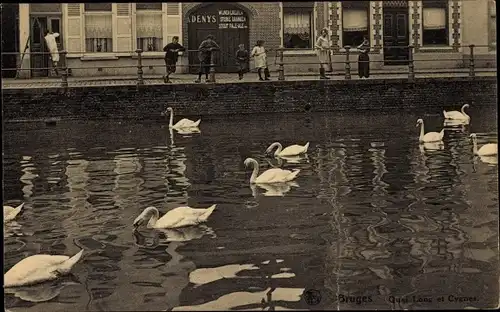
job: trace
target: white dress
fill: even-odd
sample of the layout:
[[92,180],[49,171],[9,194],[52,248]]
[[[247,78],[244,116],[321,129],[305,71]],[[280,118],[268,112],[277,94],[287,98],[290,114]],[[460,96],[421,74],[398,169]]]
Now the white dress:
[[252,51],[251,56],[254,57],[255,67],[258,68],[267,68],[267,56],[265,50],[265,48],[261,46],[255,46]]
[[327,36],[325,39],[323,36],[319,36],[316,42],[315,47],[317,49],[317,53],[319,60],[319,61],[324,68],[325,66],[325,69],[328,69],[330,61],[329,58],[330,50],[327,49],[330,48],[330,44]]
[[50,51],[51,55],[51,58],[53,62],[58,62],[59,60],[59,56],[56,39],[54,38],[59,37],[59,33],[54,33],[50,34],[50,33],[45,36],[45,40],[49,51]]

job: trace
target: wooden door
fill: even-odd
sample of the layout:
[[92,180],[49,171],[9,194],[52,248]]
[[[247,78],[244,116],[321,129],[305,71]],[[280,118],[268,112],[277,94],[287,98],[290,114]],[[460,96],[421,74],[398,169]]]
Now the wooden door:
[[384,8],[384,32],[383,41],[384,47],[384,65],[407,65],[408,63],[409,52],[408,47],[409,43],[408,20],[408,11],[399,9],[393,10]]
[[[236,58],[236,53],[239,44],[244,43],[246,50],[250,49],[249,44],[249,28],[248,14],[240,8],[229,3],[214,3],[200,8],[192,12],[188,13],[188,26],[189,50],[197,50],[201,42],[210,34],[214,36],[218,45],[220,46],[221,51],[214,53],[214,62],[216,65],[216,72],[229,73],[235,73],[239,70]],[[189,63],[193,65],[190,72],[194,73],[198,72],[198,66],[199,62],[197,52],[194,51],[189,53]]]
[[[31,20],[30,53],[47,52],[44,36],[44,32],[47,28],[47,17],[32,17]],[[48,70],[43,68],[49,68],[49,54],[30,54],[31,66],[31,73],[32,77],[48,77]]]

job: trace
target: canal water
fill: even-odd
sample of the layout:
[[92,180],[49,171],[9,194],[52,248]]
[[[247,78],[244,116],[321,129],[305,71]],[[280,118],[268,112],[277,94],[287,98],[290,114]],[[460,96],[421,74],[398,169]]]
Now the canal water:
[[[84,247],[85,255],[69,275],[55,281],[5,291],[5,306],[12,311],[124,311],[262,309],[406,309],[493,307],[498,303],[498,185],[497,166],[492,160],[473,158],[469,133],[477,133],[478,143],[497,142],[496,109],[471,108],[472,123],[469,127],[446,130],[443,149],[431,151],[419,149],[416,120],[423,117],[427,131],[439,131],[443,123],[442,116],[395,112],[391,114],[353,113],[286,114],[203,117],[199,133],[189,135],[169,131],[166,121],[65,121],[53,126],[35,123],[7,123],[4,130],[4,204],[14,205],[25,201],[24,212],[4,228],[5,272],[21,259],[38,253],[72,255]],[[135,233],[131,224],[144,208],[155,205],[162,215],[178,205],[204,208],[218,204],[206,225],[181,230],[159,231],[141,228]],[[301,170],[295,183],[266,188],[249,185],[251,170],[242,164],[247,157],[254,157],[263,169],[278,167]],[[297,162],[280,161],[264,156],[264,151],[275,140],[285,145],[310,143],[308,157]]]

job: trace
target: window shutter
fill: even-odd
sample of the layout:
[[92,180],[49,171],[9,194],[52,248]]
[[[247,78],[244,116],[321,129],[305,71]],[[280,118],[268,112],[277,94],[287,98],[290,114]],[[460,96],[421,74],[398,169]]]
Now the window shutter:
[[165,3],[164,6],[164,16],[163,14],[165,28],[164,29],[164,43],[166,44],[172,41],[173,36],[179,36],[179,41],[182,45],[181,28],[181,3]]
[[116,38],[117,42],[116,46],[119,53],[129,53],[132,49],[132,38],[131,15],[131,3],[117,3],[116,24]]
[[81,54],[83,50],[82,42],[83,36],[82,37],[83,30],[82,26],[83,4],[79,3],[69,3],[66,5],[67,15],[66,13],[67,18],[66,35],[67,40],[66,45],[66,50],[71,53],[75,54]]

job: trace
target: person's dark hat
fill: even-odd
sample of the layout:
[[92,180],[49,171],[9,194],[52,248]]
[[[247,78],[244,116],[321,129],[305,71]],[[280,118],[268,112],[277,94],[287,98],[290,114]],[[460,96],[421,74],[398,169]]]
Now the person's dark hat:
[[208,39],[215,40],[215,37],[214,36],[210,34],[211,35],[209,35],[205,38]]

